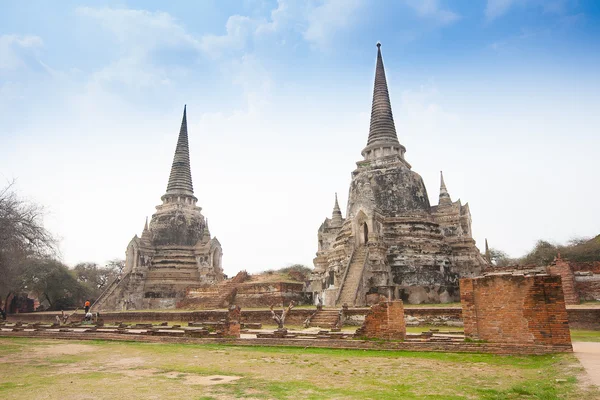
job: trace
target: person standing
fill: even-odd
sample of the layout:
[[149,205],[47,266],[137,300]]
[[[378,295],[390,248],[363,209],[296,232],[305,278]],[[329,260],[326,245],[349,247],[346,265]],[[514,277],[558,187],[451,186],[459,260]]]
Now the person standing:
[[85,312],[86,315],[89,312],[90,308],[90,301],[88,301],[90,300],[86,301],[84,306]]

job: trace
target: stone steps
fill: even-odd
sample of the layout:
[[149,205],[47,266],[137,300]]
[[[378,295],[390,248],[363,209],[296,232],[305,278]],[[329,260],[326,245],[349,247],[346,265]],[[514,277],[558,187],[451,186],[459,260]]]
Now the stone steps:
[[312,327],[330,328],[335,328],[339,320],[339,309],[323,309],[319,311],[311,318],[309,326]]
[[365,247],[360,247],[356,249],[347,274],[341,288],[342,291],[337,302],[340,305],[347,304],[350,306],[354,305],[356,293],[361,279],[362,279],[363,269],[367,254]]

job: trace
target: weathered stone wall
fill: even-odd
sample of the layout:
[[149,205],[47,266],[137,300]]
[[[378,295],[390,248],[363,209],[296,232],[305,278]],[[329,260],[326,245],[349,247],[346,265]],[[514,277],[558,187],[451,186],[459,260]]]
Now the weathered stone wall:
[[596,330],[600,331],[600,308],[592,308],[580,306],[572,306],[567,309],[568,313],[569,325],[571,329],[577,329]]
[[571,343],[568,321],[560,277],[545,275],[530,276],[506,274],[460,279],[465,337],[473,339],[483,340],[493,343],[536,343],[550,345],[567,345]]
[[267,307],[273,304],[279,307],[282,303],[286,305],[293,301],[297,304],[304,304],[304,295],[303,290],[304,286],[302,283],[284,282],[268,282],[264,283],[245,283],[239,286],[237,292],[234,302],[242,308],[249,307]]
[[[198,321],[217,322],[225,318],[226,312],[222,310],[207,310],[203,311],[153,312],[116,312],[102,313],[102,317],[106,322],[125,321],[135,322],[192,321]],[[458,307],[421,307],[417,308],[404,308],[406,326],[432,325],[439,326],[462,326],[462,309]],[[568,306],[567,311],[570,327],[576,329],[585,329],[600,330],[600,308],[592,308],[581,306]],[[8,321],[39,322],[54,322],[55,316],[61,314],[50,312],[33,312],[35,313],[8,314]],[[270,310],[250,310],[246,309],[241,312],[242,322],[256,322],[273,325]],[[351,326],[361,326],[367,313],[371,308],[351,308],[346,311],[344,325]],[[305,319],[315,312],[315,308],[305,309],[295,307],[286,319],[287,323],[291,325],[301,325]]]
[[575,289],[579,296],[581,300],[586,301],[600,301],[600,274],[595,275],[583,276],[575,276]]
[[406,336],[406,330],[404,316],[404,309],[402,301],[394,301],[392,302],[382,302],[376,305],[373,305],[365,317],[364,323],[356,332],[356,337],[364,337],[372,339],[399,340],[403,340]]
[[575,290],[582,301],[600,301],[600,261],[594,262],[568,262],[574,272]]

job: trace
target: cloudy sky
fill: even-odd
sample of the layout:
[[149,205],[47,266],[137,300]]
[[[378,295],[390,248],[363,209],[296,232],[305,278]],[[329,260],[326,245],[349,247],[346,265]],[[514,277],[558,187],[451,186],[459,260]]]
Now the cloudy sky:
[[187,104],[194,188],[210,227],[223,245],[225,271],[231,275],[244,268],[252,272],[299,263],[311,265],[317,246],[317,228],[332,211],[335,191],[345,205],[352,170],[367,140],[377,41],[381,42],[399,140],[407,149],[406,158],[424,178],[432,204],[437,204],[440,169],[453,199],[469,202],[473,219],[473,231],[480,248],[487,237],[491,246],[519,257],[540,238],[561,242],[576,236],[592,236],[600,233],[598,152],[600,147],[600,5],[596,0],[450,0],[190,1],[0,1],[0,186],[14,179],[20,195],[47,207],[46,226],[61,238],[62,259],[70,265],[83,261],[103,262],[122,257],[129,240],[141,230],[165,191],[183,108]]

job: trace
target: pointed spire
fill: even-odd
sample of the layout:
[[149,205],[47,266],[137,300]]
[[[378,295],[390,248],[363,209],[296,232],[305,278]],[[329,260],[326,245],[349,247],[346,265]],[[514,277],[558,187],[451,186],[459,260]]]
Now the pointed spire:
[[339,205],[337,195],[337,193],[335,193],[335,201],[333,210],[332,215],[332,224],[335,226],[339,225],[341,226],[343,222],[343,219],[341,211]]
[[184,111],[181,126],[170,175],[166,194],[180,194],[193,196],[193,188],[191,174],[188,139],[186,110],[186,106],[184,106]]
[[208,218],[205,218],[205,225],[203,235],[204,241],[209,241],[211,236],[208,223]]
[[490,265],[491,263],[491,255],[488,244],[487,238],[485,238],[485,258]]
[[370,128],[367,146],[375,144],[392,144],[399,145],[394,122],[392,112],[387,83],[381,51],[381,45],[378,41],[377,45],[378,49],[377,54],[376,70],[373,94],[372,108],[370,124]]
[[144,227],[143,232],[147,232],[149,230],[148,227],[148,217],[146,217],[145,223]]
[[452,201],[450,196],[445,185],[445,184],[442,171],[440,171],[441,182],[440,189],[439,197],[439,201],[438,205],[451,205]]

